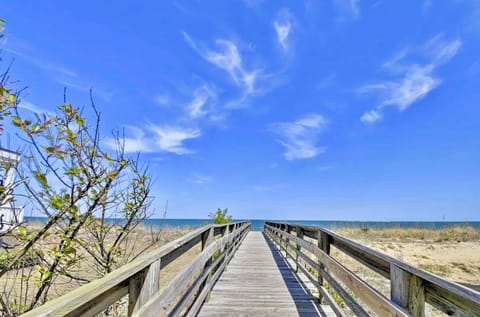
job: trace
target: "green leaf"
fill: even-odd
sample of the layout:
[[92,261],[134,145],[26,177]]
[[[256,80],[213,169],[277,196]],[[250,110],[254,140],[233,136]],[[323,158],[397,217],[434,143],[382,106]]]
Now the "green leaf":
[[54,207],[56,209],[61,209],[63,206],[63,202],[61,197],[57,196],[53,196],[50,198],[50,202],[53,208]]
[[43,282],[47,281],[50,277],[51,276],[51,272],[49,271],[47,271],[43,274],[42,275],[41,281]]
[[34,171],[34,174],[36,179],[42,186],[42,187],[46,188],[48,187],[48,183],[46,175],[42,173],[39,171]]
[[82,116],[77,116],[75,119],[77,124],[80,126],[84,125],[85,123],[85,118],[81,117]]
[[25,227],[21,226],[19,226],[18,229],[18,231],[21,236],[25,236],[27,235],[27,231]]
[[119,172],[117,171],[113,171],[109,173],[108,173],[107,177],[112,180],[113,180],[118,176]]
[[82,168],[77,166],[78,167],[73,167],[66,170],[65,174],[67,175],[74,176],[78,175],[82,172]]
[[19,127],[23,125],[23,121],[18,117],[16,116],[12,118],[12,121],[15,126]]

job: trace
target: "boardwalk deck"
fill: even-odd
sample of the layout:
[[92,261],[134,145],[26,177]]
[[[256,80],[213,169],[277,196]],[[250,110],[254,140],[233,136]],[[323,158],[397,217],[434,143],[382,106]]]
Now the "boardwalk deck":
[[246,238],[212,290],[209,300],[204,304],[198,316],[202,317],[225,316],[299,316],[303,317],[318,316],[335,316],[330,307],[318,304],[317,299],[310,294],[307,284],[297,277],[289,264],[270,240],[260,232],[249,232]]

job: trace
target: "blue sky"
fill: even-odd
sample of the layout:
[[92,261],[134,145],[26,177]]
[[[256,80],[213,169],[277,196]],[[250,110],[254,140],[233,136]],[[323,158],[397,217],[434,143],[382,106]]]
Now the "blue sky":
[[1,15],[6,21],[6,39],[2,44],[4,61],[15,60],[10,76],[27,86],[21,106],[25,110],[52,110],[63,101],[63,86],[68,88],[69,102],[79,106],[89,105],[88,89],[93,88],[97,105],[103,114],[104,146],[109,147],[111,131],[125,128],[127,149],[133,153],[141,151],[155,178],[156,216],[161,216],[165,199],[169,200],[168,218],[203,218],[218,207],[227,207],[236,218],[356,220],[480,220],[480,4],[473,1],[365,1],[361,0],[297,1],[177,1],[104,2],[100,1],[3,1]]

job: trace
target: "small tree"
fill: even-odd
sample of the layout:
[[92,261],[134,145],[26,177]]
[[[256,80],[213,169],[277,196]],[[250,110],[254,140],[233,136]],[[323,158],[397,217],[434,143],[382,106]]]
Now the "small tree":
[[[48,217],[48,221],[35,231],[20,227],[13,233],[19,244],[14,257],[0,270],[0,277],[11,271],[16,272],[14,288],[21,284],[25,294],[16,294],[12,291],[0,293],[0,303],[3,309],[3,315],[12,316],[27,311],[48,300],[50,291],[57,281],[64,283],[84,283],[107,274],[138,255],[151,245],[143,242],[141,248],[134,246],[133,231],[148,215],[151,181],[146,169],[139,165],[138,157],[130,158],[125,156],[122,138],[116,136],[116,151],[106,151],[102,149],[100,134],[100,115],[92,100],[93,124],[89,125],[81,110],[66,102],[58,108],[57,115],[36,114],[34,119],[23,117],[16,107],[12,119],[13,125],[19,128],[20,134],[28,146],[17,172],[22,180],[28,200],[37,211]],[[38,256],[40,262],[27,272],[16,270],[24,258],[33,253]]]
[[231,215],[228,215],[228,208],[223,209],[223,210],[220,208],[218,208],[216,212],[209,214],[209,216],[212,220],[214,224],[226,224],[231,223],[233,222],[232,217]]

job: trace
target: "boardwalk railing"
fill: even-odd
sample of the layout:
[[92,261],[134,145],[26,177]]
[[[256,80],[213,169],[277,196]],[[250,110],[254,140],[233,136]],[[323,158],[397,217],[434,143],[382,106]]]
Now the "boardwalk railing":
[[[326,284],[335,291],[356,316],[371,316],[368,312],[357,300],[361,300],[366,306],[378,316],[425,316],[425,301],[449,316],[480,316],[480,293],[456,283],[450,282],[362,245],[326,229],[317,227],[283,223],[265,222],[265,233],[273,240],[296,262],[297,270],[301,270],[319,290],[319,294],[327,301],[338,316],[345,316],[343,310],[334,300],[325,287]],[[390,280],[391,293],[389,299],[351,271],[336,259],[329,254],[331,246],[351,257],[377,273]]]
[[[128,294],[128,316],[176,316],[180,315],[195,316],[213,286],[214,282],[220,275],[250,229],[250,222],[238,222],[226,225],[208,225],[191,232],[176,240],[169,243],[155,251],[150,252],[123,266],[102,278],[87,284],[65,295],[51,301],[23,315],[24,317],[55,316],[93,316],[105,310]],[[159,289],[159,280],[163,269],[198,243],[202,245],[202,252],[163,289]]]

